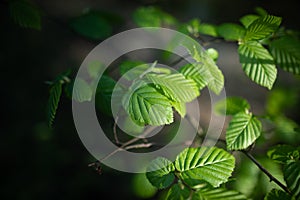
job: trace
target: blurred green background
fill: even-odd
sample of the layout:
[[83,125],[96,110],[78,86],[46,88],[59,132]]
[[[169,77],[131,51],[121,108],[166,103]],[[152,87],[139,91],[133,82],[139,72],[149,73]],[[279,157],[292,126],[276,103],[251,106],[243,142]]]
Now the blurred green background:
[[[0,190],[2,199],[107,199],[140,199],[148,197],[158,199],[161,194],[155,194],[154,188],[142,186],[147,183],[143,175],[128,174],[104,167],[100,176],[87,166],[93,159],[81,142],[77,134],[72,120],[71,101],[64,96],[62,97],[53,129],[47,127],[45,107],[47,103],[49,86],[45,82],[53,79],[60,73],[69,68],[77,69],[85,57],[101,40],[91,40],[80,36],[72,31],[68,25],[69,20],[81,14],[84,10],[91,9],[115,13],[121,17],[122,22],[113,28],[112,34],[135,27],[132,18],[132,12],[139,7],[153,5],[157,6],[176,17],[180,21],[187,21],[198,16],[203,22],[218,24],[226,22],[237,22],[240,17],[246,14],[253,13],[255,7],[260,6],[266,9],[269,13],[283,17],[283,23],[287,28],[299,29],[299,6],[296,0],[279,1],[263,0],[198,0],[117,0],[103,1],[87,0],[47,1],[37,0],[33,1],[42,13],[42,26],[41,31],[23,28],[14,23],[10,16],[8,1],[1,1],[0,5],[1,27],[0,31],[1,49],[0,59],[1,65],[2,98],[1,147],[1,160],[2,170],[1,177],[3,185]],[[263,88],[254,84],[244,76],[238,62],[237,55],[234,51],[235,45],[221,43],[214,46],[220,53],[219,65],[225,76],[227,95],[241,95],[253,105],[254,112],[261,113],[266,103],[266,98],[271,95]],[[248,195],[254,195],[255,199],[260,199],[262,194],[271,188],[266,177],[251,163],[245,162],[237,168],[236,173],[240,173],[241,179],[233,180],[229,185]],[[283,87],[276,90],[273,105],[268,109],[273,110],[280,98],[288,98],[285,87],[291,87],[292,93],[299,94],[299,81],[295,80],[292,75],[279,70],[278,80],[274,88]],[[285,111],[287,115],[299,124],[299,96],[292,96],[289,101],[293,102],[294,107],[288,110],[288,105],[283,105],[278,112]],[[267,149],[258,147],[256,153],[256,157],[280,178],[280,166],[275,165],[263,156]],[[299,136],[291,135],[289,131],[286,136],[282,135],[270,142],[271,144],[282,141],[297,145]],[[283,130],[292,125],[284,120],[279,119],[283,124]],[[242,156],[237,154],[238,162]],[[241,90],[242,85],[248,89]]]

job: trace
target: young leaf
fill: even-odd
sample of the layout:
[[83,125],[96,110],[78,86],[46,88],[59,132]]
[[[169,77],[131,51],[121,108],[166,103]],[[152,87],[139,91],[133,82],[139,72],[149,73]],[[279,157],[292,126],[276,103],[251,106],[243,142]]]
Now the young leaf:
[[245,28],[237,24],[230,23],[226,23],[217,27],[217,31],[219,36],[223,37],[225,40],[232,41],[241,41],[245,34]]
[[218,187],[221,183],[225,183],[231,175],[235,165],[235,160],[233,156],[224,150],[214,147],[203,147],[199,148],[187,148],[180,153],[177,157],[175,161],[175,166],[176,170],[180,172],[180,176],[183,180],[185,182],[196,184],[196,182],[203,183],[203,181],[207,182],[214,187]]
[[148,7],[141,7],[134,11],[133,15],[133,19],[136,24],[141,27],[160,27],[164,25],[171,26],[169,25],[174,25],[177,23],[175,18],[168,14],[169,13],[164,12],[158,8],[156,7],[150,6]]
[[205,23],[201,23],[199,27],[199,33],[202,34],[208,35],[210,36],[217,37],[218,35],[217,31],[217,27],[214,25]]
[[264,15],[259,18],[251,23],[248,27],[245,34],[244,41],[255,40],[260,40],[265,38],[269,36],[277,30],[281,23],[281,18],[279,17],[274,16],[270,15]]
[[48,98],[47,113],[47,119],[49,127],[52,127],[55,117],[58,106],[62,92],[62,83],[60,82],[56,82],[51,86],[49,100]]
[[217,62],[219,55],[218,51],[216,49],[212,48],[208,48],[206,51],[207,53],[211,58],[212,59],[216,62]]
[[250,105],[249,104],[245,99],[238,97],[228,97],[225,99],[221,100],[215,104],[214,108],[216,113],[222,115],[234,115],[240,112],[246,111],[246,110],[250,109]]
[[160,93],[153,87],[146,85],[144,85],[135,90],[131,90],[124,96],[123,101],[123,105],[125,109],[136,123],[140,125],[147,125],[145,124],[154,125],[160,125],[169,124],[173,122],[173,115],[172,106],[169,99]]
[[201,189],[198,191],[194,193],[192,200],[197,200],[201,199],[206,200],[246,200],[247,198],[246,196],[236,191],[232,190],[228,190],[224,188],[219,188],[213,189],[209,188],[211,189]]
[[298,159],[297,161],[291,162],[284,166],[283,170],[284,178],[286,182],[288,187],[294,196],[298,199],[300,198],[300,162]]
[[240,21],[246,29],[247,28],[248,28],[251,23],[252,23],[260,17],[257,15],[249,14],[251,15],[246,15],[241,18],[240,17]]
[[9,1],[10,13],[14,21],[22,27],[26,28],[30,28],[38,30],[41,30],[41,16],[39,10],[29,2],[25,0],[21,0],[15,1],[17,0],[13,1]]
[[73,90],[73,94],[72,97],[75,101],[80,102],[91,101],[92,96],[93,92],[90,85],[83,79],[79,78],[78,77],[74,84]]
[[104,39],[110,36],[112,32],[112,28],[110,23],[105,19],[99,13],[95,11],[91,11],[89,12],[84,14],[71,20],[70,25],[73,30],[79,34],[91,39],[96,40]]
[[300,75],[300,41],[292,37],[290,37],[286,36],[273,41],[270,44],[270,49],[271,53],[274,58],[275,62],[283,69],[288,72],[295,73],[293,74]]
[[190,194],[190,192],[188,188],[178,184],[174,184],[169,190],[167,194],[167,198],[165,199],[170,200],[184,200],[188,199],[188,198]]
[[177,102],[189,102],[193,100],[200,95],[196,84],[193,80],[187,79],[182,75],[182,74],[179,73],[175,74],[170,74],[172,75],[164,74],[149,74],[148,73],[147,78],[154,83],[157,88],[161,89],[164,94],[165,95],[170,99]]
[[191,64],[188,64],[180,68],[180,73],[182,73],[185,77],[185,78],[193,80],[196,83],[199,90],[203,89],[208,83],[207,77],[210,77],[210,74],[207,69],[204,65],[203,63],[195,63]]
[[282,164],[286,164],[290,161],[294,161],[299,160],[300,156],[300,148],[298,149],[295,148],[295,147],[288,145],[278,145],[271,148],[270,149],[267,153],[268,157],[275,161],[280,163]]
[[227,149],[230,150],[240,150],[245,149],[251,145],[260,135],[262,126],[260,121],[250,113],[249,114],[247,113],[241,112],[235,115],[234,115],[230,122],[226,132],[226,137]]
[[264,198],[264,200],[297,200],[285,192],[281,190],[277,189],[272,189]]
[[184,117],[186,114],[186,106],[185,102],[172,102],[172,105],[177,112],[179,113],[182,118],[184,118]]
[[244,71],[250,79],[260,85],[269,88],[267,89],[271,89],[275,81],[277,74],[277,70],[275,66],[273,58],[270,54],[260,43],[253,41],[251,42],[247,42],[240,45],[238,49],[240,60],[241,64],[242,62],[242,67]]
[[151,184],[156,187],[160,189],[163,189],[169,187],[173,182],[175,178],[174,172],[175,168],[172,162],[165,158],[161,157],[157,157],[156,159],[151,162],[147,169],[147,171],[146,175]]

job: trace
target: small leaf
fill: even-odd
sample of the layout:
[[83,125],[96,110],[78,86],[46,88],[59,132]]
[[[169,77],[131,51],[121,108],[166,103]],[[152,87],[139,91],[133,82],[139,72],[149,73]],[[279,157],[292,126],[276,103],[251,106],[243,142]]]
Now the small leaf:
[[78,78],[77,78],[74,83],[73,90],[72,98],[76,101],[79,102],[91,101],[91,100],[93,93],[93,92],[90,86],[84,79]]
[[48,98],[47,113],[47,119],[49,127],[52,127],[55,117],[58,106],[62,92],[62,83],[58,82],[56,82],[51,86],[49,100]]
[[300,41],[292,37],[283,37],[273,41],[270,44],[270,49],[271,53],[273,56],[276,63],[277,64],[283,69],[288,72],[290,72],[297,75],[300,75]]
[[213,189],[209,188],[209,189],[204,188],[206,189],[201,189],[198,191],[194,193],[192,200],[231,200],[246,200],[247,198],[246,196],[236,191],[232,190],[228,190],[224,188],[219,188]]
[[298,159],[297,161],[288,163],[288,164],[284,166],[283,170],[284,176],[284,178],[286,182],[288,187],[294,196],[298,199],[300,198],[300,162]]
[[139,125],[147,125],[145,124],[154,125],[160,125],[169,124],[173,122],[173,113],[171,104],[168,98],[161,94],[154,88],[150,86],[146,85],[140,86],[133,86],[138,89],[132,89],[126,93],[123,99],[123,106],[129,114],[133,120]]
[[264,198],[264,200],[296,200],[296,199],[290,196],[290,195],[283,191],[278,189],[272,189]]
[[199,27],[199,33],[202,34],[208,35],[210,36],[217,37],[218,35],[217,31],[217,27],[214,25],[205,23],[201,23]]
[[156,187],[160,189],[163,189],[169,187],[173,182],[175,178],[174,172],[175,168],[172,162],[165,158],[161,157],[157,157],[156,159],[152,161],[147,169],[147,171],[146,175],[151,184]]
[[177,112],[179,113],[182,118],[184,118],[186,114],[186,106],[185,102],[172,102],[172,105]]
[[275,66],[273,58],[270,54],[260,43],[252,41],[253,42],[250,42],[244,43],[240,45],[238,50],[240,59],[241,64],[242,62],[242,67],[247,76],[253,81],[260,85],[269,88],[267,89],[271,89],[276,79],[277,74],[277,70]]
[[281,18],[279,17],[274,16],[270,15],[264,15],[251,23],[248,27],[244,38],[245,41],[254,40],[260,40],[265,38],[269,36],[277,30],[281,23]]
[[269,158],[282,164],[285,164],[293,160],[295,160],[293,161],[299,160],[300,156],[300,148],[298,149],[295,148],[295,147],[288,145],[278,145],[271,148],[270,149],[267,154]]
[[91,39],[96,40],[104,39],[108,37],[112,34],[112,28],[110,23],[105,19],[96,11],[91,11],[89,12],[84,14],[71,20],[70,25],[73,30],[79,34]]
[[174,184],[168,191],[166,200],[187,200],[190,194],[190,192],[188,188],[178,184]]
[[246,111],[246,110],[250,109],[250,105],[249,104],[245,99],[238,97],[228,97],[225,99],[221,100],[216,103],[214,107],[217,114],[224,115],[234,115],[240,112]]
[[172,75],[164,74],[151,74],[147,75],[147,78],[154,83],[157,88],[161,89],[164,94],[165,95],[170,99],[177,102],[189,102],[193,100],[197,97],[199,96],[199,91],[197,87],[195,82],[189,79],[186,79],[182,74],[178,73],[176,74],[170,74]]
[[261,133],[262,126],[260,121],[250,113],[249,114],[242,112],[239,113],[235,115],[234,115],[230,122],[226,132],[226,137],[227,149],[230,150],[240,150],[248,148],[260,135]]
[[206,51],[209,56],[216,62],[218,60],[219,54],[217,50],[213,48],[208,48]]
[[258,15],[248,14],[250,15],[246,15],[241,18],[240,17],[240,21],[246,29],[247,28],[248,28],[251,23],[252,23],[260,17]]
[[197,182],[202,183],[204,181],[210,183],[214,187],[218,187],[221,183],[225,183],[231,175],[235,165],[235,160],[233,156],[224,150],[214,147],[203,147],[199,148],[187,148],[180,153],[177,157],[175,161],[175,166],[176,170],[180,172],[180,176],[183,180],[185,182],[196,184]]
[[217,31],[219,36],[223,37],[225,40],[234,41],[239,41],[244,37],[245,33],[245,29],[241,26],[237,24],[230,23],[226,23],[217,27]]
[[89,76],[94,79],[97,79],[99,75],[100,70],[105,66],[99,61],[95,60],[96,61],[92,61],[88,64],[87,69]]
[[9,1],[9,3],[10,13],[14,21],[22,27],[26,28],[30,28],[38,30],[41,30],[41,16],[39,10],[33,5],[29,2],[25,0],[16,0],[14,1]]

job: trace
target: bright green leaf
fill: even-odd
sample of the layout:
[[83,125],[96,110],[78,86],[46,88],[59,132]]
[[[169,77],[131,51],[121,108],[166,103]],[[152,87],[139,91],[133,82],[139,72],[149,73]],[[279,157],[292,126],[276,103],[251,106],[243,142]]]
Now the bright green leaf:
[[260,85],[269,88],[267,89],[271,89],[276,79],[277,74],[277,70],[272,56],[270,54],[260,43],[256,42],[252,41],[254,42],[250,42],[244,43],[240,45],[238,50],[241,64],[244,71],[250,79]]
[[223,37],[225,40],[234,41],[239,41],[243,38],[245,34],[245,28],[237,24],[230,23],[226,23],[217,27],[217,31],[219,36]]
[[191,79],[192,80],[196,83],[199,90],[203,89],[208,83],[208,79],[209,80],[211,75],[203,63],[195,63],[191,64],[188,64],[180,68],[180,73],[182,73],[187,79]]
[[160,189],[162,189],[166,188],[172,184],[175,178],[174,172],[175,168],[172,162],[162,157],[157,157],[156,159],[151,162],[147,169],[147,171],[146,175],[151,184],[156,187]]
[[288,163],[288,164],[284,166],[283,170],[284,176],[284,178],[287,184],[287,186],[295,197],[298,199],[300,198],[300,162],[298,159],[297,161]]
[[206,50],[207,54],[216,62],[219,56],[219,54],[217,50],[213,48],[210,48]]
[[288,72],[294,73],[295,74],[300,75],[300,41],[292,37],[283,37],[273,41],[270,44],[270,49],[271,53],[273,56],[276,63],[277,64],[283,69]]
[[180,172],[180,175],[183,181],[191,183],[197,183],[194,181],[198,181],[199,183],[203,183],[203,181],[207,182],[214,187],[218,187],[221,183],[225,183],[231,175],[235,165],[235,160],[233,156],[224,150],[214,147],[203,147],[199,148],[187,148],[180,153],[177,157],[175,161],[175,166],[176,170]]
[[264,200],[296,200],[296,199],[290,196],[290,195],[283,191],[278,189],[272,189],[264,198]]
[[221,100],[216,103],[214,107],[217,114],[224,115],[234,115],[240,112],[246,111],[246,110],[250,109],[250,106],[248,102],[244,99],[240,97],[228,97],[225,99]]
[[288,145],[278,145],[269,149],[268,154],[267,152],[268,157],[275,161],[279,162],[280,163],[285,164],[289,162],[290,161],[295,160],[299,160],[300,156],[300,148],[298,149],[295,148],[295,147]]
[[182,118],[184,118],[186,114],[186,103],[184,102],[172,102],[172,105],[177,112],[179,113]]
[[259,18],[259,17],[258,15],[248,14],[250,15],[246,15],[241,18],[240,17],[240,21],[246,29],[247,28],[248,28],[250,24]]
[[9,1],[9,3],[10,13],[15,22],[16,23],[25,28],[30,28],[38,30],[41,30],[41,16],[39,10],[33,5],[29,2],[25,0],[15,0],[13,1]]
[[279,17],[274,16],[270,15],[264,15],[251,23],[248,27],[244,38],[245,41],[254,40],[260,40],[265,38],[269,36],[277,30],[281,23],[281,18]]
[[145,173],[141,173],[143,174],[135,174],[133,178],[132,184],[133,190],[134,195],[138,197],[139,198],[145,199],[153,197],[156,194],[157,190],[158,189],[151,185],[151,184],[146,177]]
[[182,75],[182,74],[179,73],[175,74],[148,74],[147,77],[150,81],[154,83],[157,88],[158,88],[170,99],[177,102],[189,102],[193,100],[199,96],[199,91],[196,84],[193,80],[187,79]]
[[230,150],[240,150],[245,149],[248,147],[260,136],[262,127],[261,122],[255,117],[250,113],[247,113],[241,112],[235,115],[234,115],[230,122],[226,132],[226,137],[227,149]]
[[160,125],[169,124],[173,122],[173,113],[172,106],[169,99],[160,93],[154,88],[150,86],[146,85],[136,86],[138,88],[130,90],[124,97],[123,100],[123,105],[125,109],[136,123],[140,125],[147,125],[145,124],[154,125]]
[[217,27],[214,25],[206,23],[201,23],[199,27],[199,33],[202,34],[208,35],[210,36],[217,37],[218,35],[217,31]]
[[224,188],[219,188],[213,189],[209,188],[211,189],[201,189],[198,191],[194,193],[192,200],[246,200],[247,198],[246,196],[236,191],[232,190],[228,190]]
[[187,200],[190,194],[190,192],[188,188],[183,186],[184,185],[174,184],[168,191],[166,200]]

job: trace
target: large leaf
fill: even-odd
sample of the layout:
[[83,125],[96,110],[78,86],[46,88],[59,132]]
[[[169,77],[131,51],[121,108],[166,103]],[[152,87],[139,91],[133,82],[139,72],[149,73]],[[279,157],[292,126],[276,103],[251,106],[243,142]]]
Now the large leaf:
[[112,32],[112,28],[110,23],[98,12],[94,11],[90,11],[90,12],[84,14],[71,20],[70,25],[73,30],[79,34],[94,40],[97,40],[104,39],[110,36]]
[[175,74],[149,74],[148,73],[147,78],[151,81],[169,98],[174,101],[179,102],[189,102],[193,100],[198,96],[199,96],[199,91],[196,84],[193,80],[187,79],[182,75],[182,74],[179,73]]
[[217,188],[215,189],[201,189],[195,193],[194,192],[192,200],[246,200],[247,198],[246,196],[236,191],[232,190],[228,190],[224,188]]
[[289,162],[289,161],[296,160],[294,161],[299,160],[300,156],[300,148],[298,148],[298,149],[292,146],[288,145],[278,145],[269,149],[268,154],[267,152],[268,157],[269,157],[273,160],[280,163],[285,164]]
[[51,86],[49,100],[48,98],[47,113],[47,117],[48,125],[51,127],[53,124],[55,117],[58,106],[62,92],[62,83],[58,81]]
[[180,73],[182,73],[187,79],[191,79],[196,83],[199,90],[203,89],[208,83],[208,81],[206,77],[210,77],[210,73],[209,72],[206,68],[203,63],[195,63],[191,64],[188,64],[180,68]]
[[174,172],[175,168],[172,162],[167,159],[162,157],[158,157],[149,164],[151,165],[148,166],[146,175],[151,184],[156,187],[160,189],[162,189],[166,188],[172,184],[175,178]]
[[189,198],[190,192],[188,188],[178,184],[174,184],[168,191],[166,199],[169,200],[185,200]]
[[240,150],[245,149],[251,145],[260,135],[262,126],[260,121],[250,113],[247,113],[241,112],[235,115],[234,115],[230,122],[226,132],[226,137],[227,149],[230,150]]
[[277,74],[277,70],[272,56],[270,54],[260,43],[256,42],[247,42],[240,45],[238,50],[240,59],[240,61],[242,64],[243,69],[247,75],[250,79],[258,84],[268,88],[269,89],[271,89],[276,79]]
[[283,169],[284,177],[284,178],[286,182],[288,187],[294,196],[298,199],[300,198],[300,161],[298,160],[296,161],[288,163],[290,164],[285,165]]
[[246,110],[250,109],[250,106],[248,102],[244,99],[240,97],[228,97],[225,99],[221,100],[216,103],[214,107],[217,114],[224,115],[234,115],[240,112],[246,111]]
[[123,105],[125,109],[136,123],[140,125],[147,125],[145,124],[154,125],[160,125],[169,124],[173,122],[173,115],[172,106],[169,99],[160,93],[154,88],[150,86],[146,85],[142,85],[141,87],[137,87],[137,89],[132,89],[124,96],[123,101]]
[[277,189],[272,189],[264,198],[264,200],[297,200],[285,192],[281,190]]
[[235,165],[235,160],[233,156],[224,150],[214,147],[203,147],[199,148],[187,148],[180,153],[177,157],[175,161],[175,166],[176,170],[180,172],[181,177],[185,182],[197,184],[197,182],[202,183],[204,181],[210,183],[214,187],[218,187],[222,183],[227,182],[228,178],[230,177]]
[[281,22],[281,18],[279,17],[274,16],[270,15],[264,15],[259,18],[251,23],[248,27],[244,38],[245,41],[254,40],[258,40],[263,39],[267,37],[271,34],[275,32],[278,28]]
[[15,22],[21,26],[22,27],[26,28],[30,28],[38,30],[42,29],[41,28],[41,18],[39,10],[33,5],[29,2],[25,0],[16,0],[12,1],[9,1],[10,13]]
[[218,35],[222,37],[226,40],[239,41],[243,38],[245,34],[245,30],[244,27],[240,26],[241,25],[230,23],[226,23],[221,25],[217,28]]
[[273,55],[275,61],[280,67],[286,71],[299,75],[300,73],[300,41],[292,37],[283,37],[278,39],[271,42],[270,45],[271,54]]

